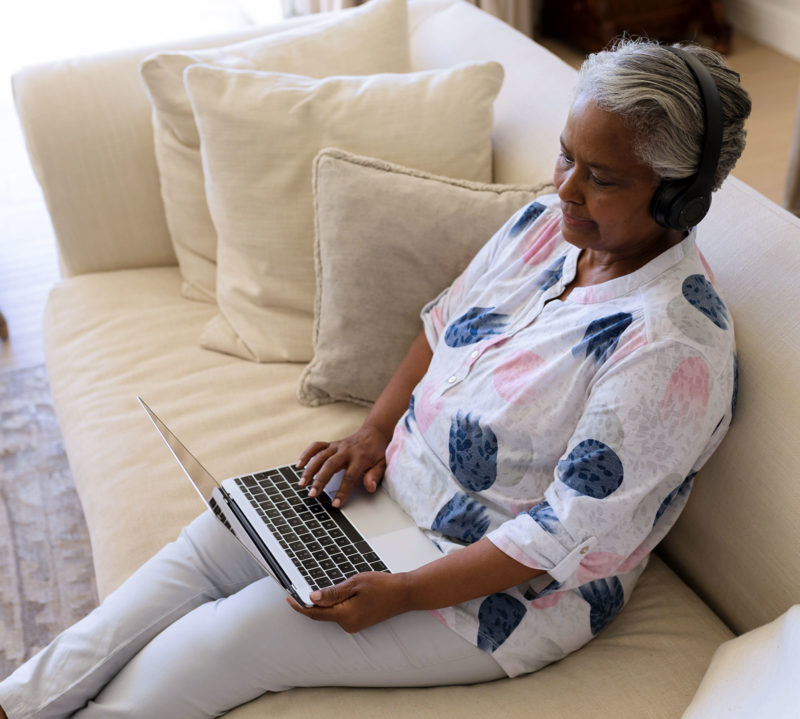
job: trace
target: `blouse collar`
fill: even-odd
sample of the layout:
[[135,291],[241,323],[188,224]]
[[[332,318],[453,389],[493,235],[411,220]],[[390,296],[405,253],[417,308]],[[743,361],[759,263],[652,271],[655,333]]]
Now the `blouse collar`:
[[[569,300],[582,304],[588,304],[607,301],[630,294],[647,284],[695,252],[696,228],[692,228],[688,235],[680,242],[669,248],[640,268],[630,273],[599,284],[575,287],[569,295]],[[577,269],[577,263],[581,250],[570,244],[565,261],[563,276],[564,286],[570,283],[575,276]]]

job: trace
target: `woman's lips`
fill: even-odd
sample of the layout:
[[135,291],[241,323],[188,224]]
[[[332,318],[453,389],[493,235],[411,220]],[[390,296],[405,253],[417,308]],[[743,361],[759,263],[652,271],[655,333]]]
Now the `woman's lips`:
[[577,217],[562,210],[562,217],[564,222],[569,226],[579,229],[583,228],[584,229],[592,227],[596,224],[593,220]]

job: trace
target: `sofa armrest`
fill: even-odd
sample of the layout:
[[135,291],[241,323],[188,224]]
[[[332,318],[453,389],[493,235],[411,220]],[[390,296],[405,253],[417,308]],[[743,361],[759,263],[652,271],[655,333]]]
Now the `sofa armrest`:
[[[217,36],[152,47],[144,47],[38,65],[22,69],[11,78],[16,105],[31,162],[43,193],[57,239],[62,273],[67,276],[98,271],[176,264],[159,189],[159,177],[154,153],[151,108],[139,71],[140,60],[153,52],[170,49],[211,47],[249,39],[277,28],[251,27]],[[299,21],[287,21],[279,27],[292,25]]]

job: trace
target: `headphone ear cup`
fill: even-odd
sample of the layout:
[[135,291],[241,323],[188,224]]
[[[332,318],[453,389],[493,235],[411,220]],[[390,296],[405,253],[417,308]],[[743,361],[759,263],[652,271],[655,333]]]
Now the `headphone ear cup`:
[[666,180],[662,182],[654,195],[651,206],[651,212],[657,224],[669,229],[685,230],[698,224],[708,212],[711,200],[710,195],[696,194],[693,190],[693,177],[685,180]]
[[686,182],[679,180],[663,180],[655,192],[651,205],[651,214],[658,225],[670,229],[686,229],[675,224],[680,214],[681,197],[686,187]]

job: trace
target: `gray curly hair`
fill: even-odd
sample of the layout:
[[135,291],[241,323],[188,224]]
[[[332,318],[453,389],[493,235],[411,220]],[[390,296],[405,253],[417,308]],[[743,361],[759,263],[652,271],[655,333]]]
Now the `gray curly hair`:
[[[599,107],[622,116],[635,135],[634,149],[641,160],[651,167],[660,179],[680,179],[693,175],[698,168],[704,132],[703,103],[697,83],[684,61],[653,40],[622,38],[611,49],[590,55],[582,65],[575,91],[576,98],[584,93],[593,99]],[[718,189],[741,155],[745,145],[744,121],[750,115],[751,103],[749,95],[740,85],[738,74],[729,69],[721,55],[714,51],[697,45],[675,45],[685,52],[693,54],[706,66],[718,86],[723,116],[723,134],[721,155],[714,180],[714,190]]]

